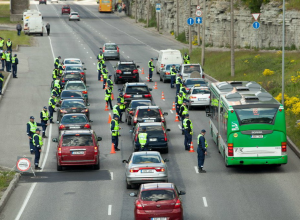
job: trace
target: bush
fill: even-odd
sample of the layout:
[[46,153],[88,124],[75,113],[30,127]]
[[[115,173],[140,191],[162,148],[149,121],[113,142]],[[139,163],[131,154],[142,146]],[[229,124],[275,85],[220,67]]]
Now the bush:
[[176,38],[177,40],[183,43],[188,43],[186,39],[186,35],[184,31],[180,33],[179,34]]

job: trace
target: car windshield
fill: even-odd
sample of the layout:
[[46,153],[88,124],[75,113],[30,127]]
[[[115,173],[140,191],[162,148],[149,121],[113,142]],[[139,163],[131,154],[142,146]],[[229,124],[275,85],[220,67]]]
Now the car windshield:
[[147,100],[143,101],[132,101],[131,104],[130,103],[132,109],[135,109],[139,106],[150,106],[151,104],[151,102]]
[[245,109],[235,109],[235,111],[239,119],[239,121],[241,125],[246,124],[262,124],[260,123],[267,124],[273,124],[278,108],[249,108]]
[[[76,13],[72,12],[74,13],[71,13],[71,15],[78,15],[77,11]],[[77,63],[78,64],[81,64],[80,60],[79,63]],[[76,64],[76,63],[70,63],[71,64]],[[67,64],[67,63],[66,62],[66,64]]]
[[[76,59],[72,60],[65,60],[65,64],[81,64],[81,61],[79,60],[74,60]],[[73,15],[77,15],[77,13],[70,13]]]
[[78,66],[66,66],[65,70],[68,71],[82,71],[83,70],[82,67]]
[[173,65],[175,65],[175,69],[178,70],[180,68],[180,64],[170,64],[172,65],[167,65],[166,67],[166,71],[170,71],[170,69],[171,69]]
[[66,79],[76,79],[81,78],[81,74],[79,73],[68,73],[70,74],[65,74],[64,77]]
[[157,155],[152,155],[146,154],[148,155],[135,155],[132,160],[133,165],[134,164],[138,164],[153,163],[161,163],[161,160],[159,156]]
[[[164,132],[162,127],[160,126],[146,126],[146,132],[149,136],[150,137],[164,137]],[[142,129],[139,130],[142,131]]]
[[175,194],[173,190],[146,190],[141,192],[141,199],[144,201],[150,201],[167,200],[171,200],[175,199]]
[[138,113],[138,118],[147,118],[151,117],[149,118],[153,117],[155,118],[160,117],[160,114],[159,109],[140,109]]
[[63,136],[62,145],[62,147],[77,146],[92,146],[94,145],[92,135],[82,135],[79,134],[75,135],[67,135]]
[[81,92],[69,91],[62,91],[61,95],[62,96],[60,97],[64,99],[69,97],[74,98],[82,98],[82,94]]
[[185,81],[185,85],[190,86],[192,86],[198,84],[202,85],[206,85],[206,82],[204,80],[200,79],[188,79]]
[[120,64],[118,67],[118,69],[122,71],[131,70],[135,70],[136,68],[135,64]]
[[149,93],[148,88],[147,86],[128,86],[126,90],[126,93],[133,94],[131,93],[140,94],[147,94]]
[[105,45],[105,50],[117,50],[117,45]]
[[66,100],[62,102],[61,108],[73,108],[71,107],[80,108],[85,108],[85,106],[83,100]]
[[183,72],[186,73],[191,73],[195,71],[200,72],[202,72],[200,70],[200,66],[198,65],[187,65],[189,66],[184,66],[184,68]]
[[64,6],[63,9],[69,9],[71,7],[67,6]]
[[192,95],[193,94],[210,94],[210,90],[208,88],[204,88],[200,89],[201,88],[197,88],[193,89]]
[[63,117],[61,121],[61,124],[75,124],[88,123],[88,121],[86,117],[87,116],[79,115],[67,115],[63,116]]
[[83,83],[68,83],[65,88],[67,90],[86,90],[86,89]]

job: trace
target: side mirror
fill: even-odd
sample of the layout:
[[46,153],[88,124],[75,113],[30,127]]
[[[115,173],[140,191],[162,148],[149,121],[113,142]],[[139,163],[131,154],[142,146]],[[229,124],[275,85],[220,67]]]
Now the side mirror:
[[137,193],[130,193],[130,195],[129,193],[130,197],[137,197]]
[[129,133],[133,133],[133,130],[129,130]]
[[149,88],[149,91],[152,91],[152,88]]
[[172,130],[170,129],[166,129],[167,132],[168,130],[168,132]]
[[97,137],[97,141],[102,141],[102,137]]
[[91,120],[89,120],[89,122],[94,122]]
[[86,86],[86,88],[89,88],[91,86]]
[[205,110],[206,114],[206,117],[210,117],[212,114],[212,110],[211,106],[207,106]]
[[88,104],[85,105],[90,106],[89,102]]
[[185,195],[187,193],[185,191],[181,191],[180,190],[179,195]]
[[58,139],[57,138],[53,138],[52,141],[54,142],[58,142]]
[[57,124],[59,124],[59,121],[56,121]]
[[85,64],[83,61],[82,64]]
[[128,163],[128,161],[126,160],[122,160],[122,163]]
[[164,112],[163,115],[166,116],[169,114],[166,112]]
[[137,64],[137,68],[140,68],[139,64],[138,66]]
[[102,51],[102,48],[98,48],[101,49]]
[[169,159],[164,159],[164,162],[169,162]]
[[88,70],[85,68],[83,68],[83,70]]
[[158,60],[158,58],[154,58],[154,60]]
[[204,72],[204,69],[202,67],[202,72]]

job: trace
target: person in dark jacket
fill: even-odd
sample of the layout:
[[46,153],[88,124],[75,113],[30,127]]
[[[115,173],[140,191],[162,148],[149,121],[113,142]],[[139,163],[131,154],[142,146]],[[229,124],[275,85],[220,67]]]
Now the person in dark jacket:
[[199,173],[206,173],[206,172],[203,168],[204,165],[205,155],[207,155],[207,146],[208,146],[204,136],[205,136],[206,131],[203,129],[200,134],[199,134],[197,138],[198,146],[197,150],[198,156],[198,165]]
[[13,56],[11,61],[12,63],[12,70],[13,78],[18,78],[17,75],[17,69],[18,61],[17,54],[13,54],[15,55]]
[[32,116],[30,116],[30,120],[27,124],[27,135],[29,139],[29,145],[31,154],[34,154],[34,148],[32,140],[33,136],[34,135],[37,128],[37,126],[42,126],[42,124],[40,123],[38,123],[34,121],[34,117]]
[[47,34],[49,37],[50,33],[50,24],[48,22],[46,25]]
[[190,150],[190,146],[192,141],[193,130],[193,126],[192,122],[189,118],[189,114],[187,114],[186,113],[185,118],[183,122],[183,124],[185,135],[184,143],[185,149],[186,150]]
[[16,28],[18,36],[20,36],[22,29],[22,27],[20,23],[19,22],[16,26]]
[[40,131],[42,131],[38,128],[37,127],[35,134],[33,136],[33,142],[35,157],[34,161],[35,165],[35,170],[40,170],[42,169],[38,166],[39,164],[40,155],[41,151],[41,148],[43,145],[42,137],[40,135]]
[[149,141],[149,136],[146,132],[146,127],[142,127],[142,132],[138,133],[137,139],[136,143],[138,148],[139,148],[139,151],[148,151]]

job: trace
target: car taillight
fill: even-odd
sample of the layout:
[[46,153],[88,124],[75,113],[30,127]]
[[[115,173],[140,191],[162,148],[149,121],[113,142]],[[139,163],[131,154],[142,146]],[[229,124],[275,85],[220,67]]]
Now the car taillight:
[[63,79],[60,81],[63,83],[65,83],[65,80]]
[[62,155],[61,147],[59,147],[58,150],[58,156],[61,157]]
[[60,110],[60,113],[67,113],[67,111],[65,110]]
[[203,73],[202,77],[204,80],[205,77]]
[[59,130],[61,130],[65,129],[65,125],[60,125],[59,128]]
[[129,111],[129,115],[130,113],[132,116],[133,112],[134,111]]
[[160,115],[161,119],[161,122],[165,122],[163,115],[160,109],[159,110]]
[[65,69],[65,66],[63,66],[63,69]]
[[166,170],[164,168],[160,167],[156,168],[155,167],[156,172],[164,172]]
[[88,124],[86,124],[85,123],[84,128],[90,129],[92,127]]
[[178,198],[177,200],[174,208],[180,208],[181,206],[181,202]]
[[131,168],[130,171],[131,173],[135,173],[139,171],[139,168],[137,167],[135,168]]
[[287,150],[287,143],[285,142],[281,142],[281,150],[282,152],[286,152]]
[[170,72],[166,72],[166,75],[170,75]]
[[149,98],[153,95],[149,94],[145,94],[144,96],[145,98]]
[[143,210],[143,207],[140,201],[137,200],[136,203],[136,208],[140,210]]
[[117,47],[117,51],[119,54],[119,47]]
[[190,96],[190,99],[196,99],[198,97],[192,96]]
[[234,154],[233,148],[233,144],[232,143],[228,143],[228,156],[233,156]]
[[138,70],[133,70],[134,75],[135,74],[138,74]]
[[121,74],[123,72],[120,70],[116,70],[117,75],[118,74]]
[[105,47],[103,47],[102,52],[105,52]]
[[167,141],[167,135],[164,131],[164,141]]
[[83,94],[87,94],[87,91],[82,91]]
[[84,81],[83,77],[82,79],[81,77],[81,81]]
[[97,156],[98,154],[98,148],[96,147],[94,147],[94,155]]
[[135,143],[137,140],[139,128],[138,126],[135,137]]
[[79,17],[79,16],[80,15],[76,16]]
[[161,64],[161,68],[165,67],[164,66],[164,64]]
[[124,98],[131,98],[131,95],[125,94],[124,93]]
[[82,72],[79,74],[83,75],[86,73]]
[[85,109],[80,112],[84,113],[90,111],[88,110],[90,109]]
[[133,120],[134,123],[137,123],[137,119],[139,111],[140,110],[137,110]]
[[59,102],[61,105],[62,101],[62,100],[60,100]]

